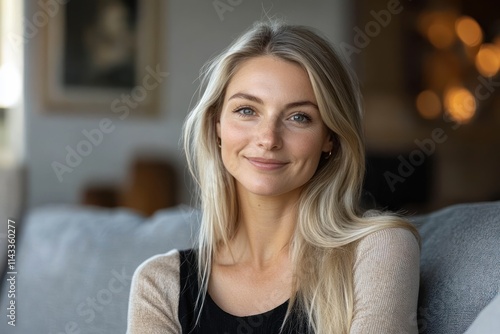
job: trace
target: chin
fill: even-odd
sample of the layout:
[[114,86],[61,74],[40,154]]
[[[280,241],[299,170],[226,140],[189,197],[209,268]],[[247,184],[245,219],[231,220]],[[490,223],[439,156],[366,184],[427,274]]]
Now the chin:
[[291,194],[295,192],[300,187],[290,187],[290,185],[274,185],[268,183],[264,184],[260,184],[256,185],[257,184],[247,185],[241,185],[241,187],[244,191],[248,191],[250,193],[254,195],[261,196],[275,197],[287,194]]

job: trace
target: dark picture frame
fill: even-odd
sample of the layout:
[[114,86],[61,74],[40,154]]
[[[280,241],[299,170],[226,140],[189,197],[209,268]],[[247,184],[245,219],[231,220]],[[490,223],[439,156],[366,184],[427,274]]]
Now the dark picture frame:
[[144,78],[150,76],[161,67],[159,26],[160,0],[86,0],[84,1],[71,1],[61,6],[59,12],[48,22],[45,33],[42,83],[43,95],[43,103],[47,112],[88,113],[114,111],[121,100],[136,93],[139,98],[128,104],[131,116],[152,116],[158,113],[159,84],[148,82],[148,87],[144,88]]

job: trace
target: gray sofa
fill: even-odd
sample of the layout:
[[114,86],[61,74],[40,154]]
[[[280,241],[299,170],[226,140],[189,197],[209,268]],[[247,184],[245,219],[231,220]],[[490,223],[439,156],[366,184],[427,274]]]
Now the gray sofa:
[[[21,234],[17,241],[16,312],[16,327],[9,326],[4,314],[0,319],[0,333],[45,334],[124,333],[126,329],[127,306],[131,277],[135,268],[148,257],[174,248],[183,249],[191,246],[197,227],[198,213],[185,205],[161,211],[147,219],[127,209],[110,210],[73,206],[52,206],[33,210],[24,220]],[[412,218],[422,234],[421,281],[418,319],[408,319],[419,323],[420,333],[463,333],[478,315],[499,292],[500,272],[500,201],[453,206],[428,215]],[[8,297],[8,287],[4,277],[0,298],[0,309],[7,315]]]

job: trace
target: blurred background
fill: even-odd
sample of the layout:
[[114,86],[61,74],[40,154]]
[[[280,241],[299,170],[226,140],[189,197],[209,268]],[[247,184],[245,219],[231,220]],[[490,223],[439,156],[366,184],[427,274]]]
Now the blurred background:
[[175,0],[86,0],[60,1],[0,0],[0,211],[2,223],[34,208],[54,203],[111,207],[127,206],[148,216],[158,209],[182,203],[190,204],[192,186],[179,143],[183,120],[196,100],[200,69],[205,62],[223,49],[254,21],[267,17],[283,18],[291,23],[309,25],[322,31],[337,47],[358,75],[363,92],[366,116],[367,174],[365,185],[367,204],[415,214],[423,213],[455,203],[500,200],[500,74],[500,5],[484,0],[466,1],[348,0],[280,1],[223,0],[213,1]]

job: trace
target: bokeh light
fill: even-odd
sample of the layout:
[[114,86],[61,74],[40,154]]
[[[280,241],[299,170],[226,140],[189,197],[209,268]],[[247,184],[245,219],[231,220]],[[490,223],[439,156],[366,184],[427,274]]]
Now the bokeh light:
[[457,35],[462,42],[469,47],[473,47],[479,45],[483,39],[483,35],[482,30],[480,26],[477,21],[472,18],[468,16],[462,16],[456,21],[455,28]]
[[475,62],[477,70],[484,76],[490,77],[496,75],[500,69],[500,47],[494,44],[483,44],[480,48],[476,56],[476,60]]
[[455,122],[460,123],[468,123],[474,116],[476,112],[476,101],[473,95],[470,91],[463,87],[451,87],[445,92],[444,99],[444,105],[447,113]]
[[437,21],[432,24],[428,29],[427,34],[429,41],[437,48],[442,49],[450,47],[453,44],[455,37],[452,29],[444,22]]
[[425,90],[420,93],[417,97],[416,102],[416,106],[419,113],[423,118],[428,119],[434,119],[438,117],[441,113],[442,108],[440,99],[438,95],[434,92],[430,90]]
[[455,27],[455,23],[457,15],[454,11],[435,11],[431,12],[428,12],[421,15],[418,20],[418,27],[420,31],[429,41],[433,46],[439,49],[445,49],[451,47],[456,40]]

